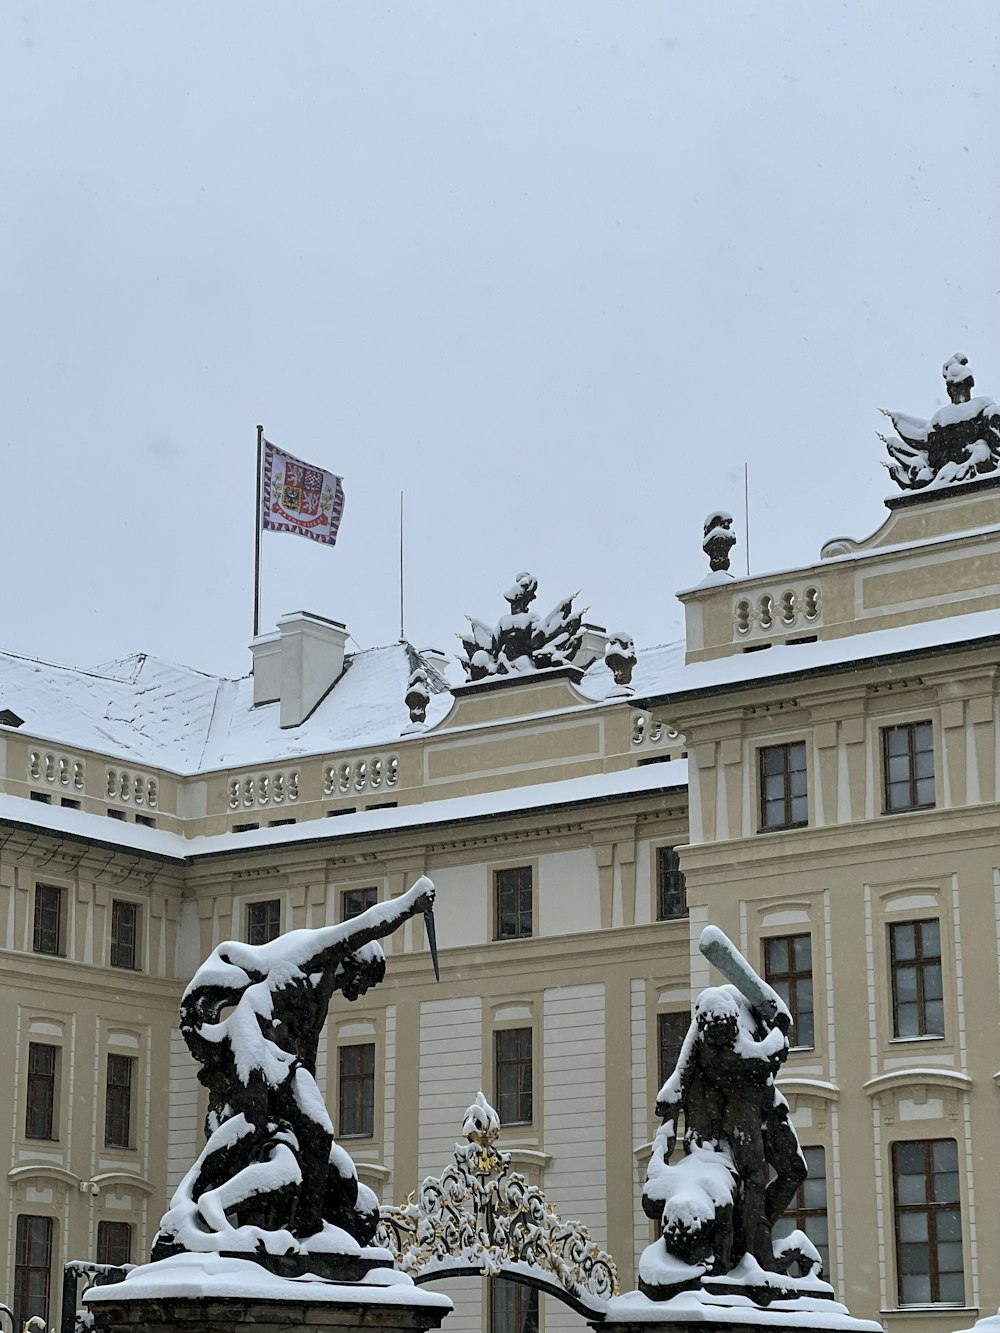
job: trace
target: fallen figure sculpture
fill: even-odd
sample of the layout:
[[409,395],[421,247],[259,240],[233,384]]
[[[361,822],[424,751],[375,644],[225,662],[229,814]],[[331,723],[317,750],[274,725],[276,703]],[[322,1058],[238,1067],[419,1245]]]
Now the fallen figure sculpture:
[[152,1249],[153,1262],[183,1253],[213,1253],[251,1259],[286,1277],[308,1272],[354,1279],[367,1267],[359,1252],[370,1243],[379,1221],[375,1195],[359,1182],[352,1159],[335,1141],[334,1128],[315,1077],[318,1042],[334,992],[352,1001],[385,978],[385,957],[378,942],[416,914],[423,913],[437,973],[432,913],[435,886],[424,876],[406,893],[339,925],[288,932],[259,947],[233,941],[219,945],[197,971],[181,1001],[181,1033],[200,1067],[198,1078],[209,1090],[205,1147],[174,1195]]

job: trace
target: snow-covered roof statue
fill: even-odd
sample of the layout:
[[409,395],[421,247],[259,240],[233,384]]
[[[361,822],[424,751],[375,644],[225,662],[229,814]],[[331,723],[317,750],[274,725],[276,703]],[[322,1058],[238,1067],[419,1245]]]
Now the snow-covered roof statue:
[[342,1281],[356,1281],[373,1267],[384,1267],[390,1258],[382,1249],[366,1252],[379,1223],[378,1200],[358,1179],[353,1160],[335,1141],[334,1128],[315,1078],[318,1042],[334,992],[352,1001],[385,977],[385,957],[378,942],[415,914],[424,913],[435,963],[432,908],[435,886],[424,876],[399,898],[376,905],[347,923],[313,929],[293,930],[260,947],[231,940],[218,946],[198,970],[182,996],[180,1031],[200,1067],[199,1080],[210,1090],[204,1149],[175,1192],[153,1247],[153,1262],[184,1253],[227,1255],[252,1260],[287,1278],[308,1272]]
[[576,614],[572,605],[577,592],[565,598],[544,618],[529,608],[537,593],[537,579],[529,572],[521,572],[504,595],[511,609],[492,627],[473,617],[467,616],[472,633],[459,635],[465,653],[458,658],[471,682],[490,677],[526,673],[553,667],[570,665],[580,649],[583,637],[582,620],[587,608]]
[[878,433],[893,460],[883,464],[903,490],[934,488],[1000,475],[1000,409],[994,400],[984,396],[971,397],[974,381],[965,354],[956,353],[944,363],[943,374],[950,402],[927,420],[880,408],[891,420],[899,438],[891,439]]
[[733,516],[726,511],[714,510],[706,517],[703,527],[703,550],[709,559],[711,572],[730,571],[730,552],[736,541],[736,535],[732,532]]

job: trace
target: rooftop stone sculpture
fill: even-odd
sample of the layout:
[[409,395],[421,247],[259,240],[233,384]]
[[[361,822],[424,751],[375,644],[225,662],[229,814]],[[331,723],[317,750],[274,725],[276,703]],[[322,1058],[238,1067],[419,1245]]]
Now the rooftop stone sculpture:
[[974,381],[965,354],[956,353],[944,363],[943,373],[950,402],[927,420],[880,408],[891,420],[899,438],[893,440],[879,433],[893,461],[883,464],[900,487],[906,490],[936,488],[1000,474],[1000,408],[990,397],[971,397]]
[[529,608],[537,593],[537,579],[529,572],[521,572],[504,595],[511,609],[492,627],[473,617],[467,617],[472,633],[459,635],[465,652],[459,659],[470,681],[511,674],[519,674],[571,664],[582,644],[582,620],[587,608],[577,614],[571,606],[578,592],[566,597],[544,618]]

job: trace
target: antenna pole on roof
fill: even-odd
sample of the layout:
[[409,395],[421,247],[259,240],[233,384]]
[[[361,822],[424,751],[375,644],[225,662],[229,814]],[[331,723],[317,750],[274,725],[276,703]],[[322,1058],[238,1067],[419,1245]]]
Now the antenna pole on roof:
[[745,535],[746,568],[747,578],[750,574],[750,559],[749,526],[748,483],[748,462],[744,463],[744,493],[745,523],[744,527]]
[[401,489],[400,494],[399,541],[399,604],[400,626],[400,640],[405,641],[404,622],[404,549],[403,526],[403,492]]
[[262,514],[262,473],[263,451],[263,426],[258,423],[257,430],[256,495],[255,524],[254,596],[253,619],[253,638],[257,639],[259,632],[260,608],[260,565]]

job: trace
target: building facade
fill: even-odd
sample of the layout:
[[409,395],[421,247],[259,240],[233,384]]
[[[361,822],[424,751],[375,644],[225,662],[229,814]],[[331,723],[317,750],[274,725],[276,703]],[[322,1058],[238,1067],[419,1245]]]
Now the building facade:
[[[339,1135],[366,1183],[392,1202],[447,1164],[466,1108],[481,1087],[499,1110],[513,1163],[615,1255],[626,1290],[651,1231],[639,1205],[659,1086],[685,1033],[694,993],[711,979],[696,942],[705,923],[719,924],[787,999],[797,1022],[781,1082],[811,1168],[793,1219],[821,1245],[832,1282],[854,1313],[896,1330],[951,1330],[1000,1305],[990,1221],[1000,1204],[991,1158],[1000,1127],[996,1074],[1000,986],[997,672],[1000,644],[1000,487],[988,479],[900,496],[870,539],[829,542],[815,565],[741,580],[721,570],[685,593],[686,643],[640,651],[631,687],[616,685],[604,661],[449,685],[440,658],[399,644],[345,657],[345,627],[300,612],[254,643],[254,675],[228,682],[140,657],[89,673],[0,654],[0,956],[4,972],[0,1050],[11,1079],[0,1122],[12,1148],[0,1208],[6,1303],[57,1322],[60,1268],[67,1260],[142,1261],[170,1193],[199,1150],[204,1101],[175,1021],[180,993],[201,959],[226,937],[261,942],[286,929],[342,921],[427,874],[436,882],[441,981],[435,982],[422,921],[411,921],[387,943],[387,981],[354,1004],[333,1004],[317,1070]],[[454,1282],[452,1331],[529,1326],[531,1298]],[[416,665],[431,682],[426,722],[412,723],[403,700]],[[548,1301],[540,1317],[549,1333],[580,1318]]]

